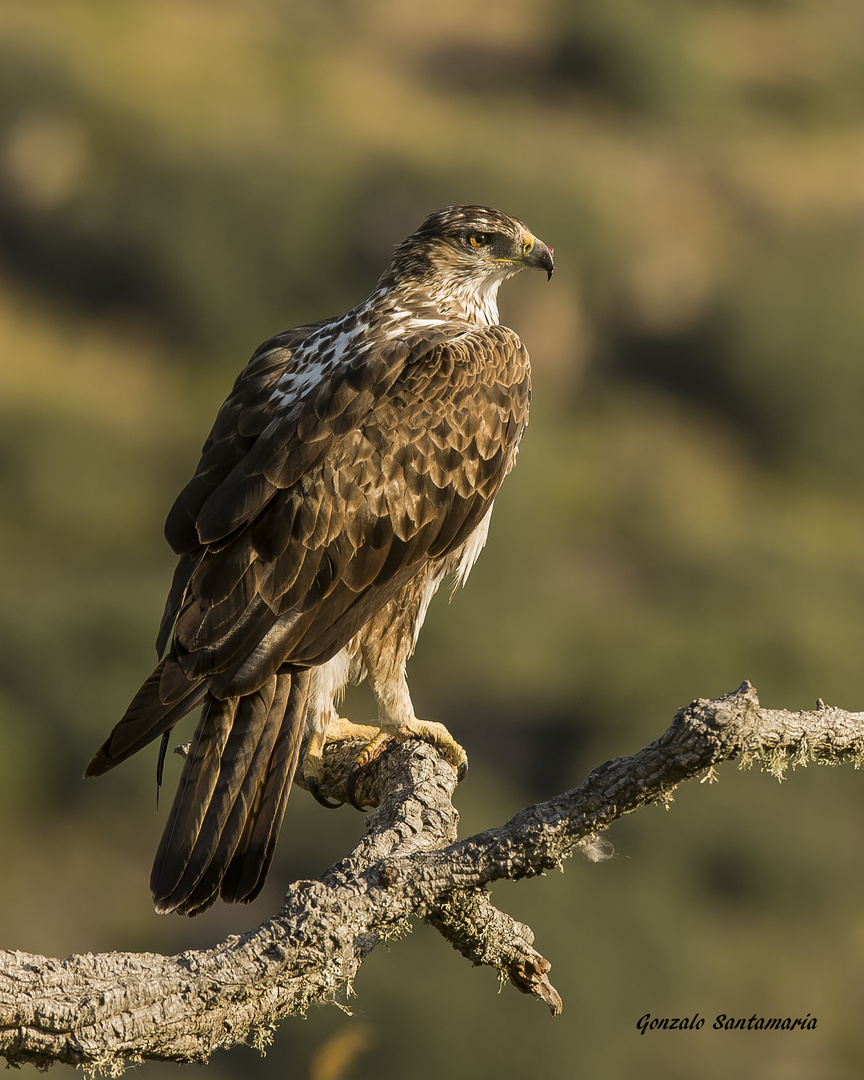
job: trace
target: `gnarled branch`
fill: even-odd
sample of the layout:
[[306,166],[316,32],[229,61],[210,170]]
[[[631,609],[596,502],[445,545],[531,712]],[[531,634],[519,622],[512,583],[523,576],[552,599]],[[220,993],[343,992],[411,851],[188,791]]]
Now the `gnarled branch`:
[[[816,711],[795,713],[760,708],[755,689],[746,681],[738,690],[714,701],[697,700],[679,711],[666,733],[634,755],[607,762],[592,771],[580,787],[523,810],[502,826],[457,841],[457,814],[450,801],[457,782],[452,768],[428,745],[412,741],[394,747],[371,766],[356,788],[360,798],[377,807],[368,820],[368,831],[350,854],[317,881],[298,881],[289,888],[282,909],[256,930],[209,948],[175,955],[113,953],[77,956],[62,961],[18,952],[0,952],[0,1053],[10,1064],[63,1062],[115,1073],[141,1059],[206,1060],[215,1048],[243,1042],[266,1042],[269,1027],[281,1017],[305,1012],[310,1004],[333,1001],[349,987],[364,959],[380,941],[396,934],[410,917],[422,917],[473,963],[491,966],[522,991],[544,1001],[555,1016],[562,1001],[548,979],[550,963],[534,950],[532,930],[493,907],[486,887],[497,879],[530,877],[549,871],[623,815],[647,804],[667,801],[675,787],[726,760],[757,761],[774,774],[806,761],[864,761],[864,715],[818,705]],[[329,796],[344,799],[346,778],[356,748],[346,743],[328,747]]]

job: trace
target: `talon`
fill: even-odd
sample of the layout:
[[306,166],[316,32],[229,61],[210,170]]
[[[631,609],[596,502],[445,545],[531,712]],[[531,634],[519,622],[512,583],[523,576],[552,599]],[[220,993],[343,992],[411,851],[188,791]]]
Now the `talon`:
[[344,801],[337,802],[329,799],[321,793],[319,781],[317,777],[309,775],[304,778],[309,792],[318,803],[329,809],[337,809],[344,805]]
[[355,791],[357,781],[362,771],[363,767],[358,760],[354,765],[348,775],[346,783],[346,788],[349,804],[361,812],[367,812],[368,808],[364,807],[357,801]]
[[464,760],[456,769],[457,781],[461,783],[467,775],[468,769],[468,761]]

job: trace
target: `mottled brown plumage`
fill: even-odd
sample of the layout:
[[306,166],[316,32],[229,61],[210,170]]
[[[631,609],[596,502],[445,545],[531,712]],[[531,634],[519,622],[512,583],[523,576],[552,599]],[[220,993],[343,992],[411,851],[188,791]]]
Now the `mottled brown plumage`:
[[163,658],[89,765],[87,775],[101,774],[171,728],[187,711],[203,706],[153,868],[151,883],[156,910],[196,914],[218,898],[240,902],[256,897],[266,877],[304,734],[311,736],[303,771],[315,778],[327,729],[338,721],[334,703],[347,681],[369,677],[383,731],[427,735],[464,754],[441,727],[417,722],[404,676],[431,595],[448,572],[463,582],[484,541],[493,499],[513,462],[529,409],[528,355],[515,333],[497,323],[496,294],[502,280],[526,266],[552,271],[552,253],[517,220],[483,207],[451,207],[432,215],[400,245],[370,298],[341,318],[317,322],[276,336],[256,350],[217,417],[194,476],[177,498],[166,523],[166,538],[180,557],[156,645]]

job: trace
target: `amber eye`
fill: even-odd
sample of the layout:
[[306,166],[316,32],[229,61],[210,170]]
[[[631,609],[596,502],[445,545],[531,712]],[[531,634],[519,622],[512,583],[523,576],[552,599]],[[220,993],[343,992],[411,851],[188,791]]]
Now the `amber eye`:
[[489,243],[489,238],[487,234],[479,233],[470,233],[467,238],[468,242],[471,247],[477,248],[485,246]]

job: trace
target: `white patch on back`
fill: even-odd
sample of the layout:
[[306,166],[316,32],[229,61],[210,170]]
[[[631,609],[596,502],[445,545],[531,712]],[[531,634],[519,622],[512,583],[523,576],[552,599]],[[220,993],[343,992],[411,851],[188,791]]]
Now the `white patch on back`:
[[[370,324],[369,316],[372,305],[372,298],[341,318],[322,327],[298,346],[292,357],[292,369],[279,376],[269,398],[278,409],[290,408],[312,389],[320,385],[332,371],[341,366],[347,353],[368,331]],[[340,329],[346,324],[351,326],[350,332]]]

